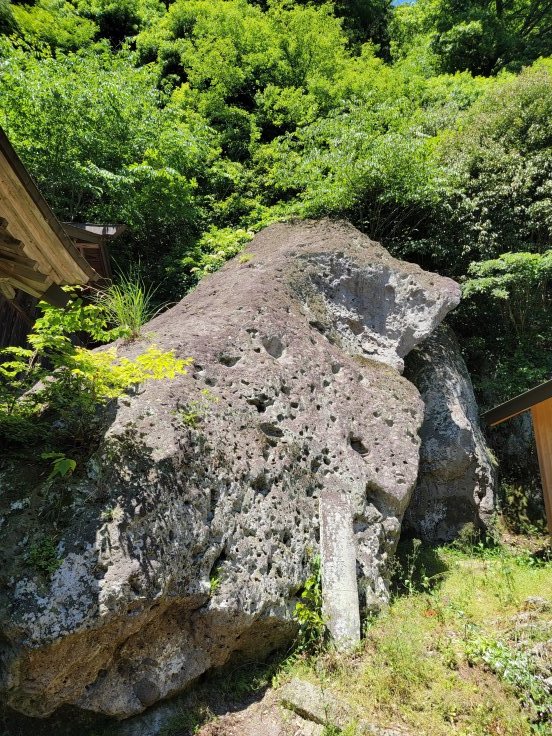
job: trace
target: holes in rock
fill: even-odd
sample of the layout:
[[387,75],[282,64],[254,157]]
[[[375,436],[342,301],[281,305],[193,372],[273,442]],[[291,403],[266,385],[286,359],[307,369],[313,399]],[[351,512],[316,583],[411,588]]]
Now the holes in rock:
[[310,322],[309,320],[309,325],[322,334],[326,333],[325,332],[325,326],[319,321],[315,320],[311,320]]
[[394,425],[394,420],[387,418],[389,419],[385,419],[385,424],[390,427],[393,427]]
[[269,355],[276,359],[281,357],[285,349],[283,344],[280,338],[276,336],[271,336],[269,337],[263,337],[261,340],[263,346]]
[[248,404],[256,407],[257,411],[260,413],[264,413],[268,407],[274,404],[274,398],[270,397],[263,393],[258,396],[255,396],[247,399]]
[[218,359],[221,364],[229,367],[233,367],[238,363],[241,358],[241,356],[230,355],[226,354],[221,354]]
[[259,425],[261,430],[266,436],[271,437],[281,437],[285,434],[282,429],[271,423],[267,422],[264,422]]
[[251,481],[251,487],[253,490],[263,494],[263,496],[266,496],[270,489],[267,476],[263,473],[259,473],[259,475]]
[[369,456],[369,449],[365,446],[360,438],[353,436],[349,436],[349,443],[352,449],[363,457]]
[[364,331],[364,325],[359,321],[351,319],[346,319],[346,323],[351,331],[355,336],[361,335]]
[[223,548],[218,556],[213,563],[210,570],[209,576],[211,579],[219,576],[220,570],[223,564],[227,560],[226,556],[224,548]]

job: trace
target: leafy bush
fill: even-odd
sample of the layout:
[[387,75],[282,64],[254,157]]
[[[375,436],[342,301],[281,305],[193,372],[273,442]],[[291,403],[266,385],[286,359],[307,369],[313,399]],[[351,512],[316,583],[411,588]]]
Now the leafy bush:
[[315,556],[311,562],[311,574],[304,584],[299,601],[295,604],[294,619],[299,625],[299,631],[297,641],[297,650],[303,652],[315,652],[320,650],[323,645],[326,631],[322,613],[322,596],[321,565],[320,556]]
[[34,331],[28,337],[31,348],[11,348],[4,352],[10,359],[0,363],[0,434],[6,442],[27,444],[50,435],[58,441],[69,440],[74,443],[89,442],[98,421],[97,411],[99,407],[148,381],[174,377],[185,372],[190,360],[176,359],[172,352],[162,352],[153,345],[133,359],[118,356],[115,348],[93,351],[73,345],[71,334],[83,331],[97,339],[125,333],[125,328],[107,329],[109,314],[96,304],[83,304],[81,299],[75,298],[67,310],[61,310],[43,304],[44,315],[36,321]]

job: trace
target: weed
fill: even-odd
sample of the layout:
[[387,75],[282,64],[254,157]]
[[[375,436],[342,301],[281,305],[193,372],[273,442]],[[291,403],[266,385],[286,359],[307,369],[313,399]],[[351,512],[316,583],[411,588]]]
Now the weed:
[[108,506],[101,512],[100,517],[102,522],[111,522],[120,518],[123,516],[123,512],[120,506]]
[[239,256],[238,260],[240,264],[245,264],[249,262],[253,259],[254,255],[255,254],[249,253],[243,253]]
[[216,570],[210,574],[210,592],[213,596],[221,586],[221,578],[219,570]]
[[196,428],[201,421],[205,416],[211,405],[218,402],[219,398],[212,393],[208,388],[201,391],[201,398],[187,403],[181,407],[176,411],[176,415],[182,424],[191,428]]
[[428,593],[439,581],[447,569],[442,559],[435,550],[423,546],[419,539],[411,539],[400,543],[391,571],[393,587],[397,594],[404,594],[413,595],[418,592]]
[[325,636],[325,625],[322,614],[322,598],[321,565],[320,556],[315,556],[311,561],[311,574],[305,582],[300,598],[295,607],[294,619],[299,625],[299,632],[297,642],[297,649],[304,652],[315,651],[320,651],[323,645]]
[[154,309],[153,302],[156,289],[146,286],[141,277],[139,271],[135,269],[128,275],[120,274],[117,283],[110,284],[106,289],[96,291],[95,302],[101,306],[112,324],[121,329],[123,335],[130,340],[137,339],[140,335],[142,327],[159,312],[165,307]]
[[184,709],[173,715],[167,723],[163,726],[159,732],[159,736],[180,736],[197,733],[200,727],[206,723],[213,721],[215,719],[215,715],[209,707],[201,705],[195,708],[189,709]]
[[51,471],[47,479],[51,481],[57,478],[69,478],[73,473],[77,465],[76,460],[66,457],[64,453],[58,452],[43,452],[40,459],[51,460]]
[[527,653],[512,648],[502,641],[490,637],[476,636],[466,644],[466,653],[470,664],[482,664],[499,677],[503,681],[513,686],[520,697],[522,705],[530,711],[531,719],[535,725],[541,726],[545,724],[552,725],[552,694],[545,685],[543,678],[538,675],[531,659]]
[[62,559],[59,557],[55,541],[51,536],[44,536],[35,542],[29,549],[26,556],[27,562],[38,571],[49,576],[53,574],[62,564]]

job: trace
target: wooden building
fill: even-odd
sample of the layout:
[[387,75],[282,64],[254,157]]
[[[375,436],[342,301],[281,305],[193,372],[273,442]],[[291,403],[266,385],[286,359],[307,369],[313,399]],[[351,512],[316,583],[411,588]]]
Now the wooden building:
[[123,233],[126,229],[126,225],[120,224],[71,223],[63,223],[64,229],[74,242],[76,247],[79,252],[95,270],[101,279],[111,279],[112,273],[108,248],[109,242]]
[[36,304],[40,298],[56,306],[64,306],[69,298],[61,287],[65,285],[85,285],[98,280],[110,278],[111,272],[106,244],[108,240],[118,236],[125,228],[121,225],[61,224],[54,215],[12,147],[4,132],[0,128],[0,348],[9,345],[22,345],[34,321]]
[[520,395],[485,413],[483,418],[489,426],[495,426],[526,411],[531,411],[542,483],[548,530],[552,535],[552,379]]
[[43,299],[57,306],[63,306],[68,299],[60,287],[69,284],[86,284],[97,279],[98,275],[79,252],[49,207],[19,159],[4,133],[0,130],[0,293],[8,300],[13,300],[18,289],[36,298]]

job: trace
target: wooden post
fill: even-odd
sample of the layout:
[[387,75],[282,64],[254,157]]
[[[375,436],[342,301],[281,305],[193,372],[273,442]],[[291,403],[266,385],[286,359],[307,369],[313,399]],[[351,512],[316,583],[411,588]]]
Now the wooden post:
[[531,407],[531,411],[536,442],[539,463],[548,528],[550,534],[552,534],[552,397]]

